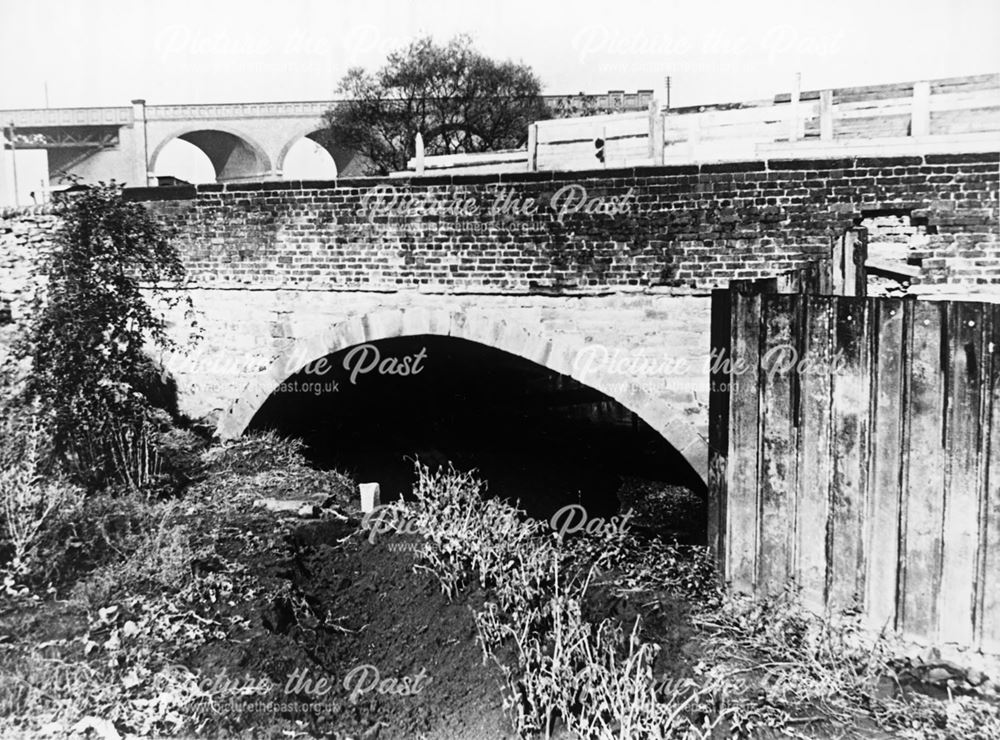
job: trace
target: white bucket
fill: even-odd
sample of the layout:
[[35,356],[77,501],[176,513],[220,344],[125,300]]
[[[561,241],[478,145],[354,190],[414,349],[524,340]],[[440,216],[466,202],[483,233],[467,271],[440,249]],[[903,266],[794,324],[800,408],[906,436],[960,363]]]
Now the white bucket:
[[361,499],[361,505],[362,511],[366,513],[371,512],[380,505],[380,488],[379,483],[375,482],[363,483],[359,484]]

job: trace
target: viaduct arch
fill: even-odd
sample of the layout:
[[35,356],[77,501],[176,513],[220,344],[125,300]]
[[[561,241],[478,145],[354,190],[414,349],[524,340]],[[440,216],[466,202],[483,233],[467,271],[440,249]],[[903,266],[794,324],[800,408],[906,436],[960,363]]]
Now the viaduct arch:
[[160,140],[150,154],[149,167],[150,172],[156,172],[158,159],[164,148],[177,138],[194,145],[208,157],[214,169],[217,182],[222,182],[253,179],[268,175],[272,170],[271,159],[260,144],[244,133],[229,127],[204,128],[200,126],[191,126],[176,132]]
[[324,134],[323,129],[313,125],[301,129],[290,138],[281,148],[275,160],[276,171],[285,173],[285,160],[293,146],[303,139],[307,139],[314,142],[320,146],[329,154],[335,165],[338,174],[349,171],[350,166],[356,155],[352,150],[332,144]]
[[154,144],[150,154],[149,173],[170,174],[174,173],[158,173],[158,164],[164,149],[174,140],[181,140],[193,145],[206,155],[212,165],[217,183],[251,181],[283,175],[288,155],[294,146],[305,138],[321,146],[328,153],[336,168],[337,173],[349,172],[357,156],[354,151],[331,144],[321,128],[311,125],[296,132],[276,150],[274,146],[278,141],[271,142],[271,151],[246,132],[227,126],[215,125],[211,128],[196,125],[166,134]]

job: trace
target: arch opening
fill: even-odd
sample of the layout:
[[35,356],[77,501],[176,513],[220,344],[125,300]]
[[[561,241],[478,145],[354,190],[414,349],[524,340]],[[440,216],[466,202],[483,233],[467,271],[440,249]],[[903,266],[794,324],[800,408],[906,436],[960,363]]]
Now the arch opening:
[[280,167],[284,179],[301,180],[323,180],[336,179],[338,172],[338,168],[333,154],[323,145],[318,136],[318,131],[301,137],[290,145],[284,153]]
[[[327,129],[307,129],[285,144],[278,157],[277,166],[285,179],[328,179],[338,176],[364,176],[366,160],[355,151],[339,145],[331,139]],[[324,151],[329,160],[323,156]]]
[[[574,379],[519,356],[468,339],[424,334],[389,338],[345,347],[315,360],[277,386],[252,417],[248,430],[271,430],[305,439],[308,455],[315,466],[340,468],[360,481],[379,481],[385,500],[405,495],[412,484],[414,458],[433,466],[450,462],[460,469],[476,468],[488,483],[490,494],[519,501],[530,515],[546,518],[566,504],[583,504],[591,516],[611,517],[619,512],[621,488],[647,482],[689,488],[705,501],[705,484],[683,455],[639,416],[605,394]],[[703,509],[678,532],[687,541],[703,542],[705,515]]]
[[[192,145],[208,159],[214,173],[213,182],[223,182],[258,179],[269,175],[271,171],[270,161],[262,148],[237,133],[216,129],[200,129],[183,132],[161,143],[150,158],[152,171],[160,177],[160,173],[186,179],[173,172],[167,172],[161,164],[161,159],[174,142],[179,141]],[[204,165],[196,164],[197,158],[190,150],[181,148],[183,161],[174,163],[175,168],[183,166],[185,170],[194,170],[204,177]]]
[[212,162],[203,150],[182,138],[178,137],[171,140],[165,144],[156,160],[153,174],[162,183],[169,178],[194,184],[204,184],[216,182],[216,172]]

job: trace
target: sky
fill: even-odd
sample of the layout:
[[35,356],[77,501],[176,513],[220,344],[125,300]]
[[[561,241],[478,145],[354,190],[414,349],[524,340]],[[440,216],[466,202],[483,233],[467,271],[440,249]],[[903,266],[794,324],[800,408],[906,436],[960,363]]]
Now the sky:
[[353,65],[376,69],[390,52],[418,35],[429,34],[442,41],[458,33],[469,33],[480,50],[493,57],[526,62],[537,72],[547,93],[655,90],[662,102],[665,76],[671,75],[673,106],[765,98],[790,89],[795,73],[800,73],[804,90],[1000,71],[1000,0],[887,0],[787,1],[563,0],[283,0],[274,3],[255,0],[0,0],[0,108],[39,107],[50,107],[126,105],[139,96],[153,104],[310,100],[330,99],[341,76]]

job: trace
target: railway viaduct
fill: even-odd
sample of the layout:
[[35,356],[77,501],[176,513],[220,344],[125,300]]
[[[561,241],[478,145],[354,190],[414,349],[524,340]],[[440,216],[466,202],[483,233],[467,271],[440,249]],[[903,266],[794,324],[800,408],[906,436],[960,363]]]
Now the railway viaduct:
[[[218,182],[282,179],[286,157],[294,144],[307,137],[325,148],[334,161],[339,176],[362,174],[363,163],[353,152],[325,138],[323,115],[341,101],[304,101],[203,104],[148,105],[144,99],[134,99],[129,106],[0,110],[6,148],[46,150],[50,180],[54,183],[70,174],[85,182],[111,181],[131,186],[155,185],[158,160],[165,147],[177,138],[194,145],[210,159]],[[652,98],[652,90],[634,92],[612,91],[606,94],[549,95],[542,97],[556,114],[588,106],[607,111],[646,110]]]

